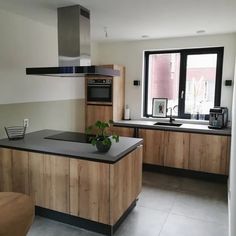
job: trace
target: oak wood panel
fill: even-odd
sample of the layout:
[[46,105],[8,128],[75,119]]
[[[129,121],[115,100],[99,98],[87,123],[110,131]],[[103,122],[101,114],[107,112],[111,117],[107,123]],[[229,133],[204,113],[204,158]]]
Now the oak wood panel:
[[142,138],[143,138],[143,149],[144,147],[143,156],[143,161],[144,163],[160,165],[164,165],[164,139],[165,131],[151,130],[144,129],[140,129],[139,132],[139,137]]
[[115,224],[125,211],[130,205],[137,197],[141,190],[142,176],[142,146],[140,146],[121,160],[113,165],[110,166],[110,223],[111,225]]
[[165,148],[164,161],[164,166],[178,168],[188,169],[189,149],[189,139],[190,134],[188,133],[177,132],[165,131],[165,139],[164,144]]
[[112,110],[112,106],[105,106],[91,105],[87,105],[86,108],[86,127],[87,127],[94,124],[97,120],[106,121],[108,121],[113,119]]
[[13,190],[12,171],[12,153],[11,149],[0,148],[0,192],[12,192]]
[[122,120],[124,116],[125,97],[125,69],[123,66],[117,65],[112,65],[112,68],[115,70],[119,70],[120,72],[120,76],[116,77],[113,77],[113,120],[116,121]]
[[228,148],[229,138],[225,136],[210,135],[196,134],[190,134],[190,148],[189,165],[189,169],[194,170],[212,173],[221,174],[228,174]]
[[44,158],[44,181],[45,203],[45,207],[54,210],[59,211],[65,213],[69,213],[69,162],[69,158],[50,155],[45,155]]
[[74,215],[91,220],[106,224],[109,224],[110,220],[109,219],[109,193],[109,164],[80,160],[74,159],[70,159],[70,214]]
[[28,152],[15,150],[12,150],[12,172],[13,190],[14,192],[18,192],[22,193],[29,194],[29,179]]
[[133,137],[134,131],[134,129],[132,128],[120,127],[112,126],[111,130],[112,132],[113,133],[120,136],[129,137]]
[[[36,205],[42,207],[46,207],[45,201],[46,195],[47,193],[45,187],[44,189],[45,184],[44,171],[45,165],[44,154],[38,153],[34,153],[30,152],[29,155],[29,189],[30,195],[32,195],[34,197]],[[49,206],[48,204],[47,207]]]

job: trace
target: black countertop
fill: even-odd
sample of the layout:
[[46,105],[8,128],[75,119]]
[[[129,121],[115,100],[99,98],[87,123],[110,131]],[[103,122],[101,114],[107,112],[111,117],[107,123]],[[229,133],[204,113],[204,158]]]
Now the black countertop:
[[66,141],[46,139],[44,138],[51,135],[55,135],[60,133],[64,131],[46,130],[39,131],[26,134],[24,139],[20,140],[14,140],[10,141],[7,139],[0,139],[0,147],[8,148],[26,151],[43,153],[68,157],[106,163],[115,163],[121,159],[130,152],[135,149],[138,145],[142,144],[143,140],[136,138],[120,137],[120,141],[117,143],[113,142],[111,149],[106,153],[100,153],[95,149],[97,148],[91,145],[92,144]]
[[[218,135],[231,136],[231,128],[217,129],[210,129],[209,130],[208,125],[202,124],[195,124],[185,123],[180,126],[181,127],[166,126],[154,125],[157,121],[137,120],[129,120],[125,121],[123,120],[114,123],[114,126],[122,127],[137,128],[152,129],[168,131],[183,132],[196,133],[209,134]],[[177,121],[173,123],[182,123],[178,121]]]

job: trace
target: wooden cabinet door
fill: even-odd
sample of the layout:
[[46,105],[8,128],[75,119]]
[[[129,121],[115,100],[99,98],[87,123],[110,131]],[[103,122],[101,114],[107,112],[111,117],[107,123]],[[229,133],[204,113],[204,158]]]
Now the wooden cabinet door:
[[109,224],[110,210],[109,206],[110,202],[110,198],[109,185],[110,181],[109,170],[109,164],[102,163],[82,160],[70,158],[70,214],[91,220],[106,224]]
[[143,162],[145,163],[157,165],[163,165],[164,163],[164,137],[165,131],[153,130],[144,129],[140,129],[139,132],[139,137],[144,139],[143,148]]
[[132,128],[122,127],[118,127],[112,126],[111,130],[112,132],[113,133],[120,136],[129,137],[133,137],[134,133],[134,129]]
[[189,165],[189,169],[194,170],[205,172],[220,174],[228,174],[228,157],[230,149],[229,146],[230,139],[226,136],[211,135],[195,134],[190,134],[190,152]]
[[164,144],[165,148],[164,161],[164,166],[178,168],[188,169],[189,149],[189,138],[190,134],[188,133],[177,132],[165,131],[165,139]]
[[65,213],[69,213],[69,158],[57,156],[49,155],[34,153],[29,153],[29,172],[30,180],[29,187],[31,195],[35,196],[36,205],[46,208]]
[[12,170],[12,153],[11,149],[0,148],[0,192],[9,192],[13,191]]
[[29,170],[28,166],[29,162],[28,157],[28,152],[15,150],[12,150],[12,179],[13,191],[22,193],[29,194]]
[[112,106],[94,105],[87,105],[86,108],[86,127],[87,127],[94,124],[97,120],[106,121],[112,120],[113,118],[113,113]]

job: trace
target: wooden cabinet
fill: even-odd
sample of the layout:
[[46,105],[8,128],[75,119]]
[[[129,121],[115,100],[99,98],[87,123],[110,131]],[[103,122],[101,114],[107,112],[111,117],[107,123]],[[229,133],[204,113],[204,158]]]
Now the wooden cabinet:
[[86,127],[87,127],[94,124],[97,120],[106,121],[112,120],[113,118],[113,111],[112,106],[94,105],[87,105],[86,108]]
[[107,224],[109,221],[109,199],[110,195],[109,188],[109,164],[88,161],[75,159],[70,159],[70,214],[102,223]]
[[30,191],[30,195],[35,196],[36,205],[65,213],[69,213],[69,185],[68,187],[69,179],[69,158],[57,156],[35,153],[29,152],[29,170],[30,181],[29,185]]
[[164,144],[165,148],[164,155],[164,166],[178,168],[188,169],[189,148],[189,133],[165,131],[165,137]]
[[120,136],[129,137],[134,137],[134,130],[133,128],[121,127],[112,126],[111,130],[112,132],[113,133]]
[[226,136],[213,135],[178,132],[168,131],[152,130],[144,129],[139,129],[139,137],[144,139],[144,148],[143,161],[144,163],[169,167],[193,170],[210,173],[221,174],[228,175],[229,164],[230,146],[230,137]]
[[[95,79],[99,80],[104,79],[111,79],[112,81],[112,102],[110,103],[96,102],[92,102],[86,101],[85,106],[85,127],[87,127],[93,124],[98,120],[105,121],[113,120],[114,121],[118,121],[123,119],[124,108],[125,88],[125,69],[123,66],[117,65],[103,65],[103,67],[109,68],[120,71],[120,76],[112,77],[103,77],[89,76],[85,77],[85,84],[87,85],[88,80]],[[85,86],[85,95],[87,94],[86,87],[88,86]]]
[[143,148],[143,162],[145,163],[157,165],[164,165],[164,147],[165,147],[164,143],[164,139],[165,131],[153,130],[143,129],[139,129],[139,137],[144,139]]
[[142,146],[139,146],[116,163],[112,164],[83,160],[60,156],[49,155],[42,153],[36,153],[0,148],[0,191],[10,191],[21,192],[33,196],[36,205],[45,208],[91,220],[109,225],[114,225],[137,197],[141,190],[142,180]]
[[4,192],[9,192],[13,191],[12,174],[12,152],[10,149],[0,148],[0,192],[6,191]]
[[221,174],[228,174],[228,164],[230,148],[229,149],[230,138],[226,136],[209,135],[197,134],[190,134],[190,147],[189,162],[188,169],[195,170],[205,172]]
[[29,186],[28,165],[28,152],[13,150],[8,149],[0,148],[0,181],[0,191],[10,192],[29,193]]

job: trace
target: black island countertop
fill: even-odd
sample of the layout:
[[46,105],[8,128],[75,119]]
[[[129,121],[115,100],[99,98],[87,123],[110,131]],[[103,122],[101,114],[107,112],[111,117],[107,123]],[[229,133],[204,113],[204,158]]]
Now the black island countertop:
[[0,147],[21,150],[25,151],[42,153],[74,158],[106,163],[115,163],[121,159],[130,152],[135,149],[138,145],[142,144],[143,140],[138,138],[120,137],[120,141],[117,143],[113,142],[111,149],[106,153],[99,153],[94,146],[88,143],[82,143],[76,142],[46,139],[45,137],[58,134],[65,131],[49,130],[42,130],[26,134],[24,139],[16,140],[0,139]]

